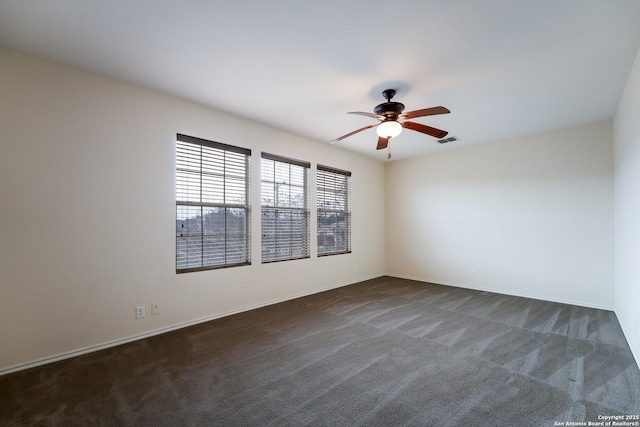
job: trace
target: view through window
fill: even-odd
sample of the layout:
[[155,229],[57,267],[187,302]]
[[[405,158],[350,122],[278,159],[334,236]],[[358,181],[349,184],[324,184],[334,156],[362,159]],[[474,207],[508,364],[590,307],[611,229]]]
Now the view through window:
[[176,272],[183,272],[250,264],[250,257],[249,166],[251,150],[184,135],[178,133],[176,144]]
[[351,172],[341,170],[317,164],[316,190],[317,202],[317,252],[319,256],[349,253],[351,249]]
[[309,210],[307,182],[310,163],[266,153],[262,153],[261,172],[261,200],[262,210],[261,215],[262,237],[262,263],[269,262],[305,258],[309,258]]

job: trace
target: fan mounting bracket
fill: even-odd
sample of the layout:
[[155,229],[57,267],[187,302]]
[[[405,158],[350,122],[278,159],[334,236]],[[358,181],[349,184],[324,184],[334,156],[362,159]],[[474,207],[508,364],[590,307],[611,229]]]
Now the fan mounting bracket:
[[394,89],[387,89],[382,92],[382,93],[385,99],[387,99],[387,102],[390,102],[392,98],[396,95],[396,90]]

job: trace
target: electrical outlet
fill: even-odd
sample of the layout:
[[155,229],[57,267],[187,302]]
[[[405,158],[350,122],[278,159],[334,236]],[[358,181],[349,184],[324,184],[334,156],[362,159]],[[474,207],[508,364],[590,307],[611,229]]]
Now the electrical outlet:
[[145,317],[145,306],[137,306],[136,309],[136,319],[140,319]]
[[474,269],[473,268],[470,272],[470,276],[473,278],[477,278],[477,271]]
[[155,316],[160,314],[160,311],[159,304],[152,304],[151,306],[151,310],[152,310],[151,314]]

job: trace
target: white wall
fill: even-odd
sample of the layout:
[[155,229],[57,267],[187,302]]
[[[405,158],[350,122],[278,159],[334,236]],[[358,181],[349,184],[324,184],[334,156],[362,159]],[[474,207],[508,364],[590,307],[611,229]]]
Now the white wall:
[[[613,150],[611,121],[606,121],[544,134],[455,150],[386,164],[386,204],[387,274],[470,288],[603,308],[613,308]],[[471,278],[470,270],[477,270],[477,278]]]
[[[377,161],[177,99],[11,51],[0,47],[0,328],[0,373],[44,360],[160,330],[354,282],[384,274],[384,198],[384,165]],[[182,133],[253,149],[252,241],[253,266],[175,275],[175,134]],[[260,259],[259,162],[261,150],[309,161],[332,166],[353,171],[353,254],[316,258],[313,215],[311,259],[261,265]],[[146,304],[147,318],[134,320],[134,307]],[[150,316],[150,303],[161,304],[160,316]]]
[[[639,356],[640,248],[640,124],[640,62],[637,58],[615,120],[458,150],[387,164],[187,102],[0,48],[0,373],[151,333],[385,274],[590,306],[615,309],[637,360]],[[174,134],[183,133],[253,149],[253,266],[175,275]],[[353,171],[353,254],[338,256],[304,260],[261,265],[260,261],[259,176],[259,151],[266,151]],[[163,314],[134,320],[134,306],[160,303]],[[615,301],[614,294],[613,138],[615,142]],[[470,269],[477,269],[477,278],[470,278]]]
[[640,50],[637,56],[616,114],[614,120],[615,162],[615,311],[636,359],[640,365],[640,163]]

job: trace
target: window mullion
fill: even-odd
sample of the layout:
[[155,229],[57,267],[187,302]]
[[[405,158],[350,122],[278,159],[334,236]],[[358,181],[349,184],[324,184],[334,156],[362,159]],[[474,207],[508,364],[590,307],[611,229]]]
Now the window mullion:
[[[223,228],[224,244],[222,250],[223,261],[226,265],[227,261],[227,207],[222,208],[223,214]],[[226,190],[227,173],[226,156],[226,152],[224,152],[222,158],[222,202],[226,204],[227,203]]]
[[[201,258],[200,267],[204,267],[205,263],[204,252],[205,252],[204,237],[204,210],[201,204],[200,209],[200,236]],[[202,203],[203,201],[203,152],[204,150],[202,146],[200,146],[200,173],[199,198],[199,202]]]

